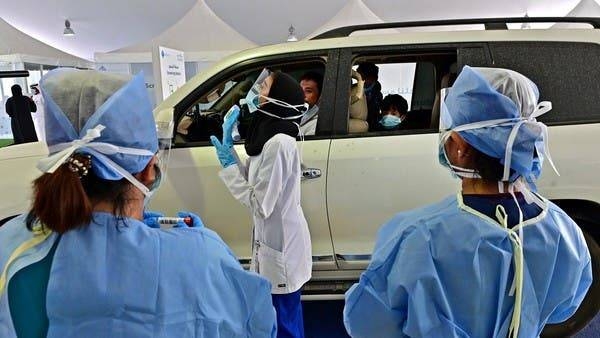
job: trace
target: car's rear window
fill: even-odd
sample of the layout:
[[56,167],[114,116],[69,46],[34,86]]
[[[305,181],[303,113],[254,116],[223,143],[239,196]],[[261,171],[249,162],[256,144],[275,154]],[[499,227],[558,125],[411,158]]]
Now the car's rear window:
[[509,68],[518,71],[532,79],[538,85],[541,95],[540,100],[547,100],[552,102],[553,110],[539,119],[549,124],[600,122],[600,45],[592,43],[546,42],[491,42],[489,45],[495,67]]

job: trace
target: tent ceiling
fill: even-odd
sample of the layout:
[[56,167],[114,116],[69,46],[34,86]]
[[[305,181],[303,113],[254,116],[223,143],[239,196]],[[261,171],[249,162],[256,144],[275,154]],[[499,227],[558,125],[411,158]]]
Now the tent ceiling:
[[346,0],[309,0],[297,1],[265,0],[242,1],[238,0],[206,0],[207,5],[225,22],[244,36],[260,45],[276,43],[286,41],[290,25],[294,26],[296,35],[299,39],[305,37],[319,27],[326,23],[344,7]]
[[491,1],[453,0],[442,1],[438,0],[404,1],[386,0],[362,0],[377,16],[386,21],[411,21],[468,18],[495,17],[513,17],[524,16],[527,12],[528,16],[564,16],[578,4],[580,0],[513,0]]
[[[224,22],[201,0],[196,3],[191,10],[187,13],[175,24],[157,36],[149,40],[130,46],[118,50],[117,53],[138,53],[151,51],[153,46],[160,45],[184,51],[234,51],[253,47],[257,46]],[[199,34],[193,34],[194,38],[190,39],[190,32],[199,32]]]
[[348,23],[359,24],[372,24],[384,22],[368,8],[362,0],[349,0],[343,8],[338,11],[329,21],[312,32],[307,38],[311,38],[332,29],[348,25]]
[[[7,0],[0,0],[1,17],[17,29],[49,45],[69,53],[89,59],[93,58],[93,52],[106,52],[130,45],[154,37],[178,21],[195,5],[196,0],[179,0],[175,1],[165,0],[106,0],[100,1],[58,0],[50,1],[28,0],[13,1]],[[71,37],[63,37],[64,19],[69,19],[76,35]]]
[[18,56],[23,62],[26,57],[35,56],[44,58],[44,63],[54,65],[60,65],[79,66],[84,67],[89,65],[88,61],[79,58],[47,45],[26,35],[1,19],[0,20],[0,55],[11,55]]
[[[157,43],[169,45],[170,41],[185,51],[212,51],[222,49],[243,49],[255,44],[259,45],[283,42],[287,39],[289,26],[294,25],[296,36],[300,39],[312,36],[321,31],[344,25],[388,21],[411,21],[435,19],[516,16],[564,16],[575,8],[582,0],[479,0],[423,0],[419,1],[379,0],[309,0],[298,1],[288,0],[153,0],[108,0],[100,1],[56,0],[52,1],[24,0],[18,1],[0,0],[1,11],[0,17],[21,31],[49,45],[69,53],[90,59],[95,52],[104,53],[117,50],[139,52]],[[64,19],[69,19],[76,33],[75,37],[63,37]],[[583,0],[588,3],[600,4],[600,0]]]
[[571,17],[584,16],[600,16],[600,2],[593,0],[582,0],[573,10],[566,15]]

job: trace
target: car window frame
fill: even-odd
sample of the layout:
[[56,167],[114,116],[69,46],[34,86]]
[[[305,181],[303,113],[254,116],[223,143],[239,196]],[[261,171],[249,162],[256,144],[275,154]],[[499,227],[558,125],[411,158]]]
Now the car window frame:
[[[475,42],[473,43],[445,43],[423,44],[414,44],[386,46],[353,47],[345,48],[340,50],[340,59],[338,65],[338,70],[337,83],[350,83],[351,79],[351,74],[350,69],[354,64],[356,59],[360,57],[411,54],[430,52],[450,52],[455,51],[457,59],[457,66],[461,69],[464,64],[469,62],[468,58],[461,57],[461,50],[467,48],[478,49],[483,62],[477,62],[481,66],[487,66],[491,65],[491,59],[487,46],[487,42]],[[335,109],[333,128],[332,139],[345,138],[379,137],[386,136],[427,134],[438,133],[438,129],[430,128],[388,131],[372,131],[365,133],[350,134],[348,131],[348,109],[349,99],[348,86],[337,86],[335,98]],[[436,83],[438,83],[440,74],[436,74]]]
[[[319,102],[319,112],[332,112],[329,114],[319,114],[317,126],[318,126],[317,135],[305,136],[305,140],[329,139],[331,136],[331,128],[330,123],[333,119],[325,115],[333,115],[333,88],[335,88],[337,72],[338,68],[337,63],[339,58],[337,49],[328,49],[304,52],[271,55],[249,59],[231,66],[220,71],[219,74],[207,80],[192,91],[183,99],[174,106],[174,120],[179,121],[182,116],[207,90],[211,90],[220,83],[235,76],[238,74],[252,69],[295,62],[313,62],[326,57],[324,63],[325,67],[323,89]],[[177,143],[173,142],[173,148],[186,148],[212,146],[211,141],[194,141],[196,142]],[[243,140],[236,142],[236,144],[243,144]],[[174,130],[173,139],[176,137],[176,130]]]

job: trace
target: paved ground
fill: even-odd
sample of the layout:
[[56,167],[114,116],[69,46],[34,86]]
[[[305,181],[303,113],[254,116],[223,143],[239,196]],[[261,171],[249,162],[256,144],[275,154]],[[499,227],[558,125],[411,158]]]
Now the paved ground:
[[598,314],[590,324],[576,335],[575,334],[574,338],[596,338],[600,337],[600,314]]
[[[344,329],[342,312],[343,310],[343,301],[308,301],[303,303],[305,328],[305,334],[306,338],[344,338],[349,337]],[[600,338],[600,313],[586,328],[573,337],[575,338]]]

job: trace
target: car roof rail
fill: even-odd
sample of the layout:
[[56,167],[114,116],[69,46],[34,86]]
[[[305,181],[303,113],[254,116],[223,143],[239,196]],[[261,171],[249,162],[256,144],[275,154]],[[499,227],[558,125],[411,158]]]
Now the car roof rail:
[[513,17],[511,18],[492,18],[470,19],[437,20],[429,21],[397,22],[370,24],[346,26],[333,29],[320,34],[312,38],[312,40],[331,38],[346,37],[357,31],[414,27],[443,26],[465,25],[484,24],[486,30],[490,30],[507,29],[507,23],[537,23],[541,22],[546,23],[550,22],[559,23],[583,23],[591,25],[595,29],[600,29],[600,17]]

